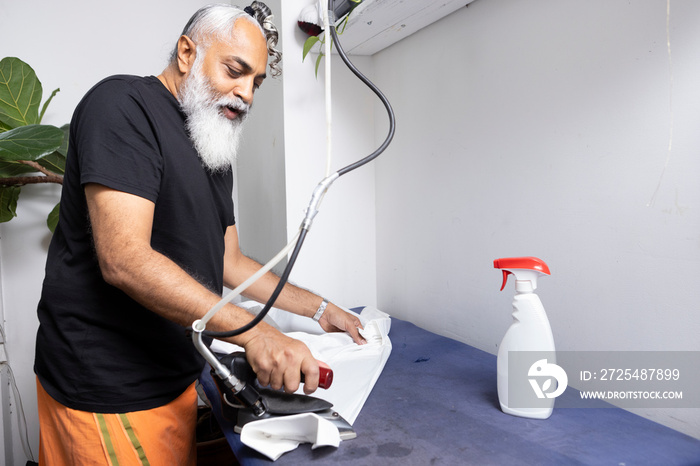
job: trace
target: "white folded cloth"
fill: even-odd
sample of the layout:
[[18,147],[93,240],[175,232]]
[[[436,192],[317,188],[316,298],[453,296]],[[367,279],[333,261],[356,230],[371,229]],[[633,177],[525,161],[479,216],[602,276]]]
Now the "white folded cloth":
[[[390,315],[371,307],[365,307],[359,315],[364,328],[360,332],[367,341],[365,345],[356,345],[348,333],[325,333],[319,324],[310,319],[272,308],[264,320],[291,337],[304,341],[315,358],[328,364],[333,371],[333,381],[329,390],[319,389],[311,395],[333,403],[333,410],[339,413],[348,423],[353,424],[382,371],[391,351],[392,346],[388,335],[391,327]],[[315,415],[295,415],[250,422],[243,427],[241,441],[274,460],[285,452],[297,447],[300,442],[307,441],[319,445],[332,445],[331,440],[339,431],[332,423]],[[215,340],[211,349],[216,352],[225,353],[243,350],[238,346]],[[258,302],[245,302],[236,304],[256,314],[263,307]],[[311,424],[310,417],[319,418],[318,424]],[[283,440],[285,432],[289,432],[289,438]],[[243,433],[247,428],[250,432],[244,437]],[[328,428],[325,423],[331,424],[332,429]],[[303,394],[303,387],[297,393]]]
[[[315,358],[331,366],[334,376],[332,386],[328,390],[319,389],[312,395],[333,403],[333,409],[352,425],[356,419],[379,376],[390,354],[392,346],[388,335],[390,328],[390,316],[376,309],[367,307],[359,314],[364,328],[359,331],[368,343],[364,345],[356,345],[348,333],[331,333],[313,334],[306,332],[287,332],[288,336],[301,340],[309,347]],[[296,393],[304,393],[302,388]],[[320,329],[320,324],[314,323]]]
[[312,449],[322,446],[329,446],[338,447],[340,440],[339,431],[333,423],[313,413],[298,414],[271,418],[250,422],[243,426],[240,436],[241,442],[268,457],[273,461],[277,460],[281,455],[298,447],[300,443],[312,443]]

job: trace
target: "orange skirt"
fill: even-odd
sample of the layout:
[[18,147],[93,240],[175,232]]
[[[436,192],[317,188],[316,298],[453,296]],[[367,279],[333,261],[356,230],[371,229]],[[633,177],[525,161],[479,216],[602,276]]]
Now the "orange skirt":
[[39,464],[49,466],[109,465],[114,466],[149,465],[153,466],[196,465],[196,438],[197,394],[193,383],[180,397],[165,405],[154,409],[118,414],[93,413],[70,409],[57,402],[46,393],[37,377],[37,393],[40,427],[40,441]]

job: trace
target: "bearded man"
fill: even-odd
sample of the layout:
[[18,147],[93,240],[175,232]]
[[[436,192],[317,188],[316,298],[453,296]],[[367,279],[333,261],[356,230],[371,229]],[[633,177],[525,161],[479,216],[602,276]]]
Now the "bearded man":
[[[204,365],[186,329],[218,302],[224,285],[233,289],[261,267],[241,253],[233,213],[232,170],[242,123],[267,73],[269,54],[271,74],[278,71],[277,34],[268,8],[259,1],[244,10],[228,5],[207,6],[194,14],[179,39],[168,66],[158,77],[115,76],[105,79],[89,91],[77,107],[72,122],[59,222],[50,246],[38,315],[40,322],[37,338],[35,368],[40,421],[40,464],[93,465],[110,464],[193,465],[196,461],[195,434],[197,396],[193,385]],[[298,390],[301,372],[305,375],[304,391],[311,394],[318,386],[319,366],[305,345],[263,323],[228,341],[243,346],[261,384],[292,392]],[[287,284],[275,306],[317,320],[326,331],[346,331],[361,345],[360,320],[314,294]],[[236,329],[251,320],[251,315],[230,303],[210,321],[207,328],[217,331]],[[279,280],[269,273],[246,291],[246,296],[265,302]]]

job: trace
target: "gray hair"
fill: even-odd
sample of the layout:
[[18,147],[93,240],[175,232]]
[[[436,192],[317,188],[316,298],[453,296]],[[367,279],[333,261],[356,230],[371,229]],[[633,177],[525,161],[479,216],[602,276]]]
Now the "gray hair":
[[[226,4],[210,4],[199,9],[190,19],[184,28],[181,35],[189,36],[197,45],[206,49],[211,43],[212,38],[224,39],[230,34],[236,19],[244,18],[257,26],[266,39],[268,55],[272,57],[269,64],[271,77],[278,76],[282,73],[279,63],[281,59],[281,52],[275,48],[278,42],[279,34],[273,22],[272,12],[267,5],[259,1],[253,1],[251,5],[244,9]],[[177,60],[177,43],[170,56],[170,63],[174,64]]]

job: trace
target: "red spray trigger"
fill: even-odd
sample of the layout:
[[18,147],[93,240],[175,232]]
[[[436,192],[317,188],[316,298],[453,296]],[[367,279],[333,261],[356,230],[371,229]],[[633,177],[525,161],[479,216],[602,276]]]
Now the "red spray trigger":
[[537,277],[541,275],[551,275],[550,270],[546,263],[540,259],[535,257],[510,257],[508,258],[502,258],[494,260],[494,268],[501,269],[503,274],[503,282],[501,287],[501,291],[504,289],[508,279],[508,275],[512,274],[516,276],[516,290],[526,290],[522,287],[530,287],[526,283],[531,283],[531,287],[530,291],[534,290],[537,286]]
[[507,283],[508,275],[512,274],[513,273],[506,270],[502,270],[503,276],[503,280],[502,285],[500,289],[500,291],[503,291]]

